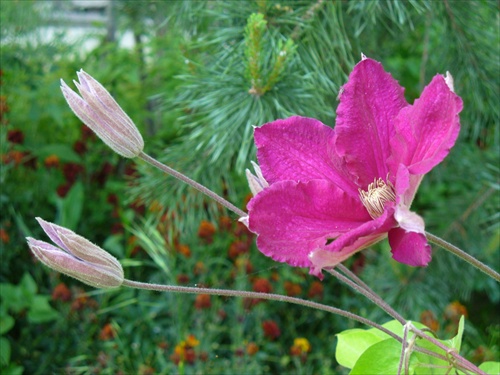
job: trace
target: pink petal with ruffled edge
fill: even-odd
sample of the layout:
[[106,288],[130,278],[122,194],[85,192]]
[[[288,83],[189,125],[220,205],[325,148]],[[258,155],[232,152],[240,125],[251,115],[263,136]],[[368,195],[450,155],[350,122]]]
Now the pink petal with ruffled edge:
[[422,175],[427,173],[447,156],[451,147],[455,144],[460,128],[458,113],[463,108],[462,101],[447,85],[443,76],[437,75],[424,90],[420,98],[415,101],[414,105],[404,108],[398,116],[395,122],[396,134],[391,141],[392,155],[388,162],[392,168],[397,168],[399,164],[406,165],[411,175]]
[[283,180],[306,181],[317,179],[329,180],[354,197],[358,195],[357,188],[346,170],[342,168],[342,161],[336,154],[333,146],[334,134],[333,130],[316,119],[294,116],[289,118],[272,122],[255,129],[254,136],[257,149],[257,158],[266,181],[270,184]]
[[265,189],[252,199],[248,204],[249,216],[249,229],[258,235],[257,244],[260,251],[277,261],[284,262],[294,266],[312,266],[308,256],[311,251],[319,247],[324,247],[329,239],[333,239],[340,234],[354,229],[371,219],[367,212],[358,199],[354,199],[331,182],[323,180],[313,180],[305,182],[284,181],[278,182]]
[[394,205],[389,205],[383,215],[376,219],[366,222],[352,230],[345,233],[340,236],[329,245],[316,249],[308,255],[312,265],[309,273],[322,278],[321,269],[329,267],[333,267],[351,256],[355,253],[372,245],[386,237],[388,231],[398,225],[393,217],[394,211]]
[[370,59],[364,59],[355,66],[342,93],[337,111],[337,117],[335,129],[336,134],[335,147],[340,157],[344,157],[349,171],[358,187],[364,189],[376,178],[386,178],[388,171],[386,161],[390,154],[390,140],[394,134],[394,121],[401,109],[408,105],[404,97],[404,90],[390,74],[385,72],[380,63]]
[[427,266],[431,259],[432,250],[424,234],[415,232],[409,232],[402,228],[395,228],[389,231],[388,236],[389,243],[391,247],[391,251],[395,260],[401,263],[413,266]]

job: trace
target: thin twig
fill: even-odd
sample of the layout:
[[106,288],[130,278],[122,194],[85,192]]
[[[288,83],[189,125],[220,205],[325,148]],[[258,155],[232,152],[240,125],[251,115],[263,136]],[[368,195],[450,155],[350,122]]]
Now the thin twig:
[[[403,325],[406,324],[406,320],[399,314],[390,306],[379,296],[368,287],[365,283],[361,286],[352,281],[348,278],[333,269],[324,269],[328,272],[352,288],[359,293],[366,297],[392,317],[398,321]],[[346,270],[345,266],[342,270]]]
[[262,299],[284,302],[305,306],[335,314],[351,319],[380,330],[400,342],[402,342],[402,338],[378,324],[360,316],[337,308],[311,301],[298,298],[278,294],[244,291],[224,289],[189,287],[170,285],[166,285],[143,283],[125,279],[123,285],[131,288],[151,290],[162,292],[169,292],[195,294],[205,294],[223,296]]
[[196,189],[201,192],[236,214],[241,217],[247,216],[247,213],[235,206],[231,203],[214,192],[202,185],[170,167],[160,162],[152,157],[148,155],[142,152],[137,156],[151,165],[168,174],[174,177]]
[[470,255],[457,247],[438,237],[428,232],[426,232],[427,239],[431,242],[459,257],[478,269],[486,274],[491,277],[498,282],[500,282],[500,274],[495,271],[491,268]]

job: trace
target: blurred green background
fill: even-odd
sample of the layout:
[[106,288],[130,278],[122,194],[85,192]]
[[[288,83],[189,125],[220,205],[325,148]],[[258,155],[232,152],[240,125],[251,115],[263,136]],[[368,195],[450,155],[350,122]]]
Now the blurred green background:
[[[435,74],[450,71],[455,78],[455,91],[464,99],[461,136],[447,159],[423,180],[413,207],[426,221],[427,230],[449,241],[498,270],[500,263],[500,165],[499,88],[500,70],[499,11],[497,1],[414,0],[410,1],[90,1],[78,0],[56,1],[1,1],[0,194],[0,357],[2,374],[120,374],[187,373],[227,374],[296,373],[337,374],[348,373],[335,362],[335,333],[357,326],[352,322],[318,311],[272,302],[157,293],[122,289],[111,291],[94,290],[36,263],[25,242],[26,236],[47,240],[34,219],[36,215],[71,229],[107,249],[123,262],[127,278],[148,282],[274,292],[317,300],[384,323],[389,317],[331,277],[320,283],[305,271],[274,262],[257,251],[253,237],[236,219],[192,190],[139,162],[122,159],[98,140],[71,112],[59,90],[61,77],[69,84],[81,68],[103,83],[138,126],[146,141],[145,151],[228,198],[243,210],[250,195],[243,172],[255,158],[251,127],[294,114],[314,117],[333,127],[339,89],[362,53],[379,61],[406,89],[407,101],[412,102]],[[467,315],[463,354],[474,363],[499,359],[500,291],[497,283],[436,247],[430,267],[420,270],[392,262],[386,241],[350,259],[346,264],[408,319],[422,321],[444,338],[454,336],[460,315]]]

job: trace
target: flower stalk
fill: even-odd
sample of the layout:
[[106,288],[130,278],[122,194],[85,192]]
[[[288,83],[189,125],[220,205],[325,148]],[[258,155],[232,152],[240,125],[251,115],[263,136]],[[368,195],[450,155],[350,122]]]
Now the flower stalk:
[[457,247],[442,239],[426,231],[426,236],[430,242],[435,244],[455,255],[467,262],[471,265],[483,272],[495,280],[495,281],[500,282],[500,274],[495,271],[491,268],[470,255]]
[[209,197],[236,214],[241,217],[244,217],[248,214],[214,192],[197,182],[191,179],[183,174],[164,164],[160,162],[154,158],[143,152],[140,152],[138,156],[141,159],[160,170],[174,177],[187,184]]

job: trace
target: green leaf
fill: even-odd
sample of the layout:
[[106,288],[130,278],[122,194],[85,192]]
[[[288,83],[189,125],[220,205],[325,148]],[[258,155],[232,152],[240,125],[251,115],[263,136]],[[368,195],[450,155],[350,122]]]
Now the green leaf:
[[[415,370],[415,375],[444,375],[450,373],[450,364],[446,361],[428,355],[420,352],[413,351],[411,357],[410,362]],[[426,340],[418,339],[417,344],[419,347],[427,349],[435,353],[440,354],[446,356],[445,352],[433,344]],[[434,366],[436,367],[429,367]]]
[[14,318],[6,313],[7,312],[3,311],[2,312],[0,316],[0,335],[2,335],[7,332],[14,326],[15,322]]
[[60,198],[58,197],[57,201],[59,212],[60,218],[59,216],[58,224],[64,227],[75,230],[80,220],[83,206],[84,198],[84,188],[81,182],[76,182],[73,186],[65,198]]
[[33,303],[29,311],[27,316],[29,322],[34,323],[43,323],[57,319],[59,317],[59,313],[50,306],[49,302],[50,296],[44,296],[40,295],[34,297]]
[[29,273],[25,273],[23,276],[19,285],[20,290],[24,297],[25,297],[31,300],[36,294],[37,292],[37,285],[35,281]]
[[337,335],[338,341],[335,356],[338,363],[343,366],[349,368],[353,368],[361,355],[371,346],[383,340],[384,339],[372,332],[361,329],[351,329],[342,332]]
[[2,375],[22,375],[23,373],[24,367],[15,365],[16,364],[10,364],[6,369],[2,368]]
[[458,328],[458,332],[456,336],[449,340],[446,340],[444,343],[452,348],[456,349],[457,353],[461,352],[460,351],[462,339],[464,328],[464,316],[461,316]]
[[490,375],[499,375],[500,373],[500,362],[487,361],[489,362],[487,362],[482,363],[479,367],[480,369]]
[[0,365],[3,367],[8,365],[10,361],[11,350],[10,341],[3,337],[0,337]]
[[[373,375],[378,375],[397,374],[400,360],[401,348],[401,344],[394,339],[390,338],[379,342],[371,346],[361,355],[349,375],[364,375],[368,374]],[[413,375],[414,371],[410,363],[409,375]]]

